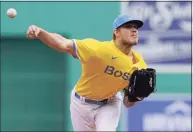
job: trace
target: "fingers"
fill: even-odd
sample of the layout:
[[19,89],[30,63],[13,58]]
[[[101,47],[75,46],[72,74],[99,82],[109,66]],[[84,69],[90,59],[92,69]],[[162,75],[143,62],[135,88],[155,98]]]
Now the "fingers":
[[40,31],[40,30],[37,26],[33,25],[29,26],[29,27],[26,34],[28,35],[26,36],[30,39],[33,39],[37,37]]
[[32,32],[30,33],[35,34],[37,30],[37,27],[33,25],[30,27],[30,30]]
[[27,33],[27,35],[30,39],[31,37],[31,36],[35,35],[34,34],[32,27],[33,26],[29,26]]
[[37,37],[40,31],[40,30],[41,29],[36,26],[32,25],[31,28],[31,30],[32,34],[36,36]]
[[35,35],[27,34],[27,38],[31,39],[35,39],[37,37]]
[[34,33],[34,31],[31,25],[29,28],[29,34],[33,35]]

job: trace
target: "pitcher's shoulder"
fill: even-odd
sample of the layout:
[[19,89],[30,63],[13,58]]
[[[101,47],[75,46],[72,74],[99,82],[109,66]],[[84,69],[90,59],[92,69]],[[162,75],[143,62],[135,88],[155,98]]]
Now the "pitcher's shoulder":
[[113,43],[110,41],[105,41],[93,38],[85,38],[84,41],[93,42],[91,43],[96,43],[104,45],[108,45]]
[[82,39],[84,41],[91,42],[94,43],[92,42],[96,43],[100,43],[101,41],[94,38],[86,38]]
[[115,44],[111,41],[107,41],[109,40],[105,41],[100,41],[100,42],[103,46],[110,47],[113,45],[111,44]]

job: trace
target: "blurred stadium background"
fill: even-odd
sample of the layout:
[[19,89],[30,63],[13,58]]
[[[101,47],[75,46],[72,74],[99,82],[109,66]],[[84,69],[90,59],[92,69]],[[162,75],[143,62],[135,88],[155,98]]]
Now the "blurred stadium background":
[[[81,66],[78,60],[73,59],[73,57],[67,55],[56,51],[46,46],[38,40],[26,40],[26,31],[29,25],[34,24],[43,28],[51,32],[55,32],[66,36],[64,37],[81,39],[86,38],[95,38],[101,40],[111,40],[112,34],[112,23],[115,17],[122,13],[130,14],[143,19],[145,23],[144,27],[140,31],[140,39],[139,44],[136,48],[144,57],[150,67],[153,66],[158,70],[157,85],[158,91],[146,100],[129,109],[123,107],[120,121],[117,131],[156,131],[160,130],[167,131],[191,131],[191,34],[191,2],[100,2],[1,2],[1,131],[72,131],[70,116],[69,104],[70,100],[69,96],[72,89],[81,74]],[[18,13],[17,18],[11,19],[6,16],[6,10],[9,8],[15,8]]]

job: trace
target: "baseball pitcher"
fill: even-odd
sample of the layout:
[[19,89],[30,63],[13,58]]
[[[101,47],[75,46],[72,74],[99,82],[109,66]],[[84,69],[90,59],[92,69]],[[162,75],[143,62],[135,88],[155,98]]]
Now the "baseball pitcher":
[[[80,60],[82,67],[82,74],[79,80],[72,90],[71,95],[71,105],[70,103],[71,118],[74,131],[116,131],[119,121],[122,103],[128,108],[143,100],[156,90],[156,71],[152,68],[148,68],[142,56],[136,51],[132,47],[138,43],[138,29],[143,26],[143,22],[132,18],[126,15],[120,15],[113,21],[113,39],[109,41],[101,41],[91,38],[86,38],[81,40],[75,39],[68,39],[58,34],[49,32],[37,26],[33,25],[29,26],[27,33],[28,39],[33,39],[37,38],[50,47],[58,51],[67,53]],[[124,89],[124,98],[122,98],[120,91]]]

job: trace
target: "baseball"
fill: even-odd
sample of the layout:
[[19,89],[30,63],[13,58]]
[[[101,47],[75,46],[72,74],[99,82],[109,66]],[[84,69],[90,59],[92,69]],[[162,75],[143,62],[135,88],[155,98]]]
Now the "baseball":
[[17,15],[17,11],[13,8],[9,8],[7,11],[7,15],[11,18],[13,18]]

